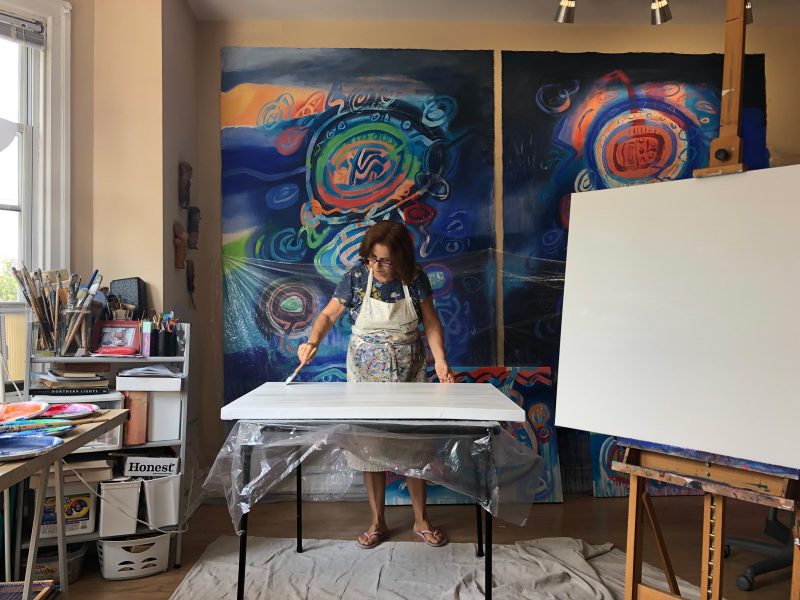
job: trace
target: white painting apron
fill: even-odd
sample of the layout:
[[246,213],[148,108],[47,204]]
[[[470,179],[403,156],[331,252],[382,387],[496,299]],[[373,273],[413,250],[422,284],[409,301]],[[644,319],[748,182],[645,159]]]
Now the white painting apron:
[[383,302],[372,297],[373,274],[370,268],[365,296],[357,318],[353,327],[347,355],[347,379],[351,382],[402,382],[425,381],[425,355],[418,328],[419,320],[408,287],[403,283],[404,298],[395,302]]
[[[373,274],[370,268],[366,291],[357,319],[353,327],[347,355],[347,382],[425,382],[426,362],[424,349],[419,332],[419,319],[407,286],[403,284],[404,298],[393,303],[380,301],[372,297]],[[355,470],[376,472],[385,470],[348,453],[348,464]]]

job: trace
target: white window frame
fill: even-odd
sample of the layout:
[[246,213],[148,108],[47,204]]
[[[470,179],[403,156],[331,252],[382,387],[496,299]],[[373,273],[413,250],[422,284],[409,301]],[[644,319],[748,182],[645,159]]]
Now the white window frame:
[[[71,3],[61,0],[0,0],[0,9],[21,17],[44,22],[46,29],[45,45],[41,57],[37,90],[43,97],[33,99],[40,112],[34,120],[39,125],[36,140],[32,139],[32,131],[25,131],[21,173],[33,173],[33,190],[29,189],[29,179],[22,180],[24,201],[22,230],[20,232],[23,258],[30,261],[29,268],[39,267],[48,270],[70,266],[70,117]],[[27,307],[24,303],[0,303],[0,313],[21,312]],[[29,328],[25,353],[26,372],[23,395],[27,396],[27,389],[31,336]],[[6,377],[0,376],[0,386]]]
[[30,252],[31,268],[55,269],[68,266],[70,258],[70,114],[70,21],[71,3],[61,0],[0,0],[0,9],[24,17],[44,21],[46,25],[46,42],[42,58],[40,74],[40,90],[44,92],[41,104],[42,109],[39,120],[41,133],[35,156],[29,159],[30,154],[26,152],[26,161],[33,163],[25,166],[35,169],[33,178],[40,184],[34,193],[22,235],[29,238],[25,240]]

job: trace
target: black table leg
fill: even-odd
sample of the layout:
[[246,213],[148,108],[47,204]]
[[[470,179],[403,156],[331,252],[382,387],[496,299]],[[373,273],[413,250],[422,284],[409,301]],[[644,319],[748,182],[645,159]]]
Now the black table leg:
[[484,557],[483,542],[483,525],[482,514],[483,510],[480,504],[476,502],[475,507],[476,514],[477,534],[477,548],[476,557]]
[[240,523],[240,527],[242,531],[240,538],[238,572],[237,595],[237,600],[244,600],[246,562],[247,542],[248,513],[245,513],[242,517]]
[[[248,517],[249,513],[244,513],[240,522],[240,527],[242,531],[240,538],[238,570],[237,595],[237,600],[244,600],[245,586],[246,559],[248,528]],[[249,484],[250,480],[252,446],[242,446],[243,456],[243,488]]]
[[[487,508],[485,519],[485,571],[484,596],[486,600],[491,600],[492,596],[492,513]],[[485,478],[485,490],[487,501],[491,502],[492,494],[489,483],[489,473],[493,464],[492,441],[494,432],[494,428],[487,428],[489,452],[487,458],[489,462],[486,467]]]
[[485,572],[485,581],[484,585],[485,589],[485,593],[484,593],[486,600],[491,600],[492,596],[492,514],[487,511],[485,520],[486,528]]
[[300,462],[298,464],[296,470],[296,545],[296,551],[299,553],[303,553],[302,540],[302,475]]

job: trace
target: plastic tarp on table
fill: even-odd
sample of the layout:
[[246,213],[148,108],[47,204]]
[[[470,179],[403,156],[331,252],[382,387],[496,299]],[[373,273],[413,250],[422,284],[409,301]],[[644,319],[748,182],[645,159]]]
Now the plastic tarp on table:
[[[432,421],[365,421],[344,423],[327,421],[292,423],[240,421],[235,424],[214,463],[203,487],[208,491],[225,495],[234,527],[238,531],[242,516],[279,483],[293,474],[298,465],[304,462],[312,463],[328,472],[323,492],[311,493],[313,500],[335,499],[344,495],[353,480],[354,471],[348,466],[347,453],[388,471],[438,484],[471,497],[494,516],[514,524],[524,525],[541,479],[543,461],[532,449],[520,442],[496,422]],[[246,472],[247,452],[250,460],[249,477]]]

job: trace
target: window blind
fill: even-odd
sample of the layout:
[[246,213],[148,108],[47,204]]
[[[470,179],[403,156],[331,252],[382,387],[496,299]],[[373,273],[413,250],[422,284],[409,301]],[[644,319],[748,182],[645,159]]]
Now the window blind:
[[44,47],[46,31],[45,24],[41,22],[22,18],[0,11],[0,37],[27,45],[38,47]]

